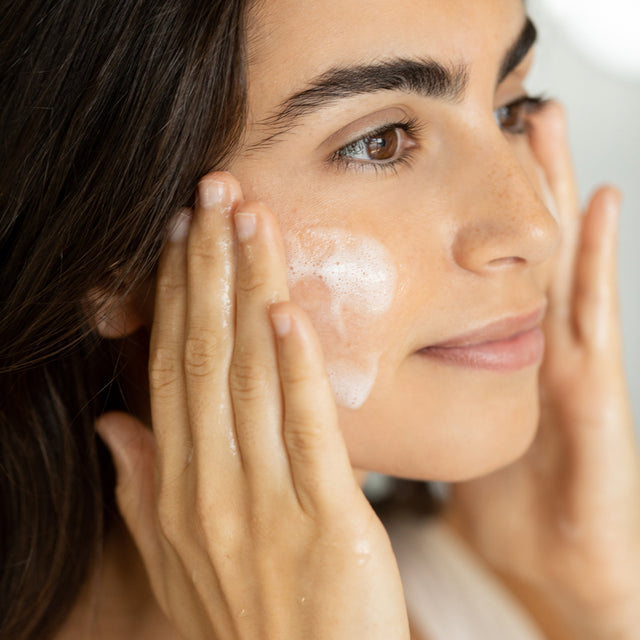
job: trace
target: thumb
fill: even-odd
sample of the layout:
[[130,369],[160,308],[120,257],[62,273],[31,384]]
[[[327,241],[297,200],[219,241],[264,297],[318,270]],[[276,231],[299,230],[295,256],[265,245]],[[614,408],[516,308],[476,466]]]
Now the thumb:
[[108,448],[112,456],[117,475],[116,496],[120,512],[140,552],[147,567],[152,563],[158,549],[154,510],[154,479],[155,443],[152,432],[133,416],[122,412],[109,412],[99,417],[95,424],[96,430]]

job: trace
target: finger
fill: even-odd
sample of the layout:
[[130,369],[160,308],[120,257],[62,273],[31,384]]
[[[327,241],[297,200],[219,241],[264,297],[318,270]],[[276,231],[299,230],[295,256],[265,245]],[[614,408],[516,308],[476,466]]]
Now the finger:
[[549,294],[549,316],[567,325],[567,320],[570,316],[574,274],[575,253],[578,239],[580,220],[579,196],[569,146],[565,114],[561,104],[551,101],[542,111],[531,118],[532,123],[530,138],[532,149],[543,170],[547,185],[542,184],[543,190],[548,186],[549,193],[545,195],[550,209],[557,216],[560,227],[560,242]]
[[161,566],[162,551],[155,524],[154,474],[155,454],[155,445],[152,432],[131,415],[119,412],[111,412],[98,417],[95,428],[111,453],[117,474],[116,496],[119,509],[125,523],[139,550],[147,568]]
[[579,337],[586,346],[601,352],[616,353],[619,346],[619,315],[617,293],[617,233],[621,195],[615,188],[605,187],[600,189],[594,194],[583,221],[577,257],[574,302],[576,325]]
[[554,100],[546,104],[540,112],[531,116],[532,125],[530,139],[533,152],[544,171],[546,179],[554,197],[554,204],[563,213],[574,218],[578,217],[580,201],[576,178],[571,157],[566,114],[562,105]]
[[216,619],[228,623],[228,617],[215,576],[210,576],[208,558],[201,552],[190,552],[198,561],[187,566],[180,554],[172,552],[170,544],[160,534],[155,504],[154,471],[155,444],[152,433],[132,416],[118,412],[111,412],[100,417],[96,422],[96,429],[112,454],[117,476],[116,495],[119,509],[125,523],[140,553],[155,595],[165,612],[180,623],[180,628],[186,633],[191,631],[190,637],[211,637],[212,631],[200,602],[191,595],[194,588],[201,593],[201,603],[216,603]]
[[246,474],[252,486],[263,494],[268,492],[269,487],[280,492],[285,481],[290,488],[287,458],[282,438],[282,410],[277,358],[273,333],[268,314],[269,306],[274,302],[288,299],[286,263],[283,246],[276,219],[266,206],[256,203],[242,203],[235,215],[235,225],[238,241],[236,310],[236,342],[230,372],[230,384],[239,444]]
[[154,317],[150,341],[149,376],[152,424],[156,440],[159,477],[164,478],[175,478],[182,472],[191,447],[191,437],[189,433],[185,397],[185,387],[182,367],[186,305],[186,246],[192,212],[185,209],[178,214],[172,225],[167,243],[160,261],[157,276]]
[[284,404],[284,438],[289,459],[292,478],[298,499],[303,509],[308,512],[316,512],[325,505],[348,504],[348,491],[354,488],[355,484],[342,434],[339,428],[335,402],[326,371],[318,338],[308,318],[299,307],[290,302],[273,305],[270,312],[277,341],[279,368]]
[[235,486],[241,463],[237,453],[236,439],[228,385],[228,373],[234,341],[234,242],[231,217],[234,206],[242,198],[240,186],[228,173],[214,173],[203,178],[198,187],[196,203],[188,247],[187,268],[187,321],[184,358],[185,379],[187,389],[189,417],[196,461],[209,472],[208,483],[224,492]]

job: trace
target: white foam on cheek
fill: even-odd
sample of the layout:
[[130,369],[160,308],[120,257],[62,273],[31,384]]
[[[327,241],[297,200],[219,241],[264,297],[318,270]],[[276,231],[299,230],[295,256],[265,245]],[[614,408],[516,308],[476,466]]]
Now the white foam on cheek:
[[369,396],[377,375],[378,357],[373,357],[371,364],[365,369],[360,368],[352,363],[344,360],[331,361],[327,366],[327,371],[336,401],[341,406],[352,409],[357,409],[361,407]]
[[389,309],[395,292],[396,272],[384,246],[372,239],[364,236],[357,236],[338,229],[315,229],[306,230],[302,238],[296,237],[289,243],[289,278],[292,285],[305,278],[317,278],[328,288],[331,297],[330,308],[333,315],[339,315],[342,322],[343,312],[347,309],[370,315],[380,315]]
[[[396,269],[384,246],[372,238],[353,234],[340,229],[312,228],[288,238],[289,282],[291,286],[305,279],[320,281],[326,289],[329,298],[327,314],[315,319],[329,324],[343,340],[347,337],[349,327],[345,321],[345,314],[349,314],[351,323],[358,332],[364,331],[373,320],[386,312],[390,307],[395,293],[397,276]],[[368,398],[377,376],[379,354],[361,353],[328,362],[327,369],[337,403],[351,409],[360,408]],[[344,349],[342,355],[348,355],[349,349]]]

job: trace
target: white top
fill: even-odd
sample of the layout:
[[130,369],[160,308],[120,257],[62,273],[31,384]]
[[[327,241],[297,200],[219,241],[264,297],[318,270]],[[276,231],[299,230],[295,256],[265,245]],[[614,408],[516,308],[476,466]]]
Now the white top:
[[443,523],[436,518],[393,520],[387,526],[400,569],[408,611],[416,630],[431,640],[544,640],[544,636],[526,612],[510,593],[479,561],[458,537]]

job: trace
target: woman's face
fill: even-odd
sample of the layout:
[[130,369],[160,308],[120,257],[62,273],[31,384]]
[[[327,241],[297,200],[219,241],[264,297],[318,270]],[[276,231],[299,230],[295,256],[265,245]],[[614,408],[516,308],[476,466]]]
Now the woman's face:
[[543,202],[545,190],[523,126],[528,103],[508,107],[524,96],[523,81],[531,61],[531,32],[520,0],[322,0],[267,0],[256,9],[249,53],[249,123],[245,143],[230,170],[244,186],[246,198],[264,200],[278,216],[289,256],[291,297],[309,312],[321,338],[349,452],[355,467],[422,479],[461,480],[495,469],[519,456],[530,443],[538,421],[537,373],[542,353],[541,323],[549,274],[549,261],[557,242],[557,224]]

